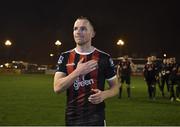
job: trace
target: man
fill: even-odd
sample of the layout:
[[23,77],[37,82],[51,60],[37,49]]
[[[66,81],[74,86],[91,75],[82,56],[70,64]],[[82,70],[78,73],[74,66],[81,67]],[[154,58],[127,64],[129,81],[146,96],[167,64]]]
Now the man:
[[[101,126],[105,125],[105,105],[104,100],[117,94],[119,86],[118,85],[115,71],[113,62],[109,55],[97,49],[91,45],[92,39],[95,35],[94,29],[91,23],[88,19],[84,17],[80,17],[75,21],[74,26],[73,33],[74,39],[76,43],[76,48],[66,52],[62,53],[58,61],[58,67],[54,77],[54,90],[57,94],[67,90],[67,97],[66,120],[66,125],[69,126],[93,126],[91,125]],[[106,78],[110,87],[108,90],[104,90],[105,84],[105,80]]]
[[[133,69],[131,69],[133,65],[132,61],[129,60],[127,55],[125,55],[121,61],[119,63],[117,69],[117,73],[120,83],[123,84],[126,83],[127,89],[128,98],[132,97],[131,96],[130,85],[131,81],[130,83],[131,79],[131,70]],[[119,89],[119,100],[122,96],[122,85],[121,85],[121,87]]]
[[171,69],[170,66],[170,62],[169,58],[165,58],[164,60],[163,58],[163,61],[161,69],[161,88],[162,96],[164,97],[165,96],[164,93],[164,88],[166,82],[167,88],[168,93],[169,91],[169,77]]
[[151,58],[152,63],[154,64],[155,74],[156,82],[154,88],[155,94],[156,92],[156,83],[161,91],[161,86],[160,77],[161,73],[160,75],[161,67],[162,63],[158,60],[157,61],[157,57],[154,55],[152,55]]
[[148,90],[149,99],[151,99],[155,100],[155,94],[156,90],[155,92],[156,76],[155,78],[156,74],[156,73],[154,65],[152,61],[152,57],[148,57],[147,60],[147,62],[144,67],[143,72],[145,80],[147,84]]
[[176,99],[174,87],[177,85],[177,79],[178,67],[178,63],[177,65],[175,57],[171,58],[170,57],[170,61],[171,71],[169,77],[170,91],[170,100],[173,101]]
[[180,65],[178,64],[177,77],[176,82],[177,80],[176,93],[176,101],[180,102]]

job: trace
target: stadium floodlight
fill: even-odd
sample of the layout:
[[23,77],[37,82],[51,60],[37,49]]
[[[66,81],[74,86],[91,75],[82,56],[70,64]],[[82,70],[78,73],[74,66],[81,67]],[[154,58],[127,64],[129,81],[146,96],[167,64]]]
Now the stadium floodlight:
[[63,45],[62,44],[58,39],[55,43],[56,47],[57,46]]
[[165,53],[162,55],[165,57],[167,57],[167,54]]
[[7,61],[11,60],[10,59],[10,49],[12,45],[12,42],[10,40],[6,40],[4,44],[7,49],[7,55],[6,53]]
[[50,57],[53,57],[55,55],[52,53],[50,53]]
[[13,43],[9,40],[8,39],[5,43],[5,46],[10,47],[12,44]]
[[119,41],[118,39],[117,45],[123,46],[125,44],[123,40],[122,42],[121,38]]
[[121,39],[119,39],[117,43],[117,44],[120,48],[122,50],[119,51],[119,55],[123,55],[123,50],[122,52],[123,48],[122,47],[124,46],[125,42]]

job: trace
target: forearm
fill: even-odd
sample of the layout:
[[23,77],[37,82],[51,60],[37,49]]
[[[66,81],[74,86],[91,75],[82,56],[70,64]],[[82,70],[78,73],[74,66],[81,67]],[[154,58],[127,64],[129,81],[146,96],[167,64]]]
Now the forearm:
[[108,98],[112,97],[118,94],[119,90],[119,88],[121,84],[118,83],[117,78],[113,84],[113,86],[109,87],[111,88],[104,91],[102,91],[102,92],[104,99],[104,100]]
[[55,80],[54,85],[54,90],[56,93],[60,93],[64,91],[72,85],[79,75],[74,71],[72,73],[67,76],[62,78],[57,78],[59,79]]
[[102,93],[104,97],[104,100],[112,97],[118,94],[119,88],[115,87],[117,88],[113,88],[103,91]]
[[91,90],[95,93],[91,95],[90,95],[88,99],[88,101],[92,103],[93,104],[98,104],[102,102],[106,99],[114,96],[118,93],[119,89],[119,85],[117,79],[117,78],[114,79],[108,82],[110,86],[110,89],[103,91],[102,91],[98,89],[93,89]]

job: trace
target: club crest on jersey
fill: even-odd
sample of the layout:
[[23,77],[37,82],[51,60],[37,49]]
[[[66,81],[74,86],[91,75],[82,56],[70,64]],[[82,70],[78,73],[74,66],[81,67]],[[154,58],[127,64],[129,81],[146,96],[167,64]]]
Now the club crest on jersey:
[[58,64],[62,64],[62,62],[64,58],[63,56],[60,56],[58,62]]
[[82,77],[78,77],[75,81],[73,85],[75,90],[79,90],[80,87],[84,87],[89,85],[94,84],[94,80],[92,79],[85,80],[85,76],[80,76]]

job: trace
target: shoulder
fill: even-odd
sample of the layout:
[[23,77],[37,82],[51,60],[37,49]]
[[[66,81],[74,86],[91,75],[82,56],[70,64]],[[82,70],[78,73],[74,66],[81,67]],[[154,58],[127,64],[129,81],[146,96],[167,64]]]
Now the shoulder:
[[111,57],[110,54],[107,53],[101,50],[96,48],[96,51],[100,53],[98,54],[100,54],[104,57],[108,57],[107,58]]
[[71,49],[67,51],[61,53],[61,56],[63,56],[71,53],[74,52],[75,49]]
[[114,66],[114,64],[113,60],[109,54],[105,52],[98,49],[96,49],[97,53],[98,51],[100,55],[100,61],[102,62],[102,66],[104,64],[110,65],[109,64],[112,66]]
[[58,64],[60,64],[66,59],[67,59],[70,53],[74,52],[74,49],[72,49],[61,53],[58,60]]

